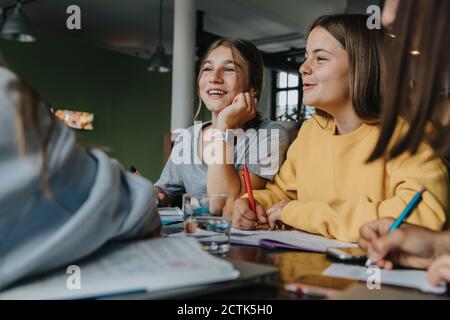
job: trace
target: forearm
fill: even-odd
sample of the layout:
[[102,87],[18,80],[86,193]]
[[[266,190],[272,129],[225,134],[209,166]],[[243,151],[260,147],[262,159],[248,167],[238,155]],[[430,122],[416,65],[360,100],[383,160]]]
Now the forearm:
[[450,230],[446,230],[448,231],[436,232],[434,240],[435,240],[434,246],[435,250],[435,258],[445,254],[450,254]]
[[241,182],[238,173],[233,165],[208,165],[207,184],[207,193],[225,193],[237,198],[241,195]]
[[208,165],[207,182],[207,193],[223,193],[228,194],[235,199],[239,197],[242,191],[241,182],[239,175],[234,165],[234,157],[233,146],[228,145],[222,141],[214,142],[214,148],[215,152],[214,161]]

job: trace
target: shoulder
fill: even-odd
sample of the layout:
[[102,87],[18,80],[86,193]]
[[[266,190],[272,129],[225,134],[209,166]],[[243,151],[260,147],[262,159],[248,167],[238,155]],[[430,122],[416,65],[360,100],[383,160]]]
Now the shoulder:
[[254,128],[257,130],[264,129],[279,129],[283,131],[287,131],[286,127],[281,124],[280,122],[268,120],[265,120],[261,122],[261,123],[258,127]]
[[199,131],[201,127],[199,127],[197,123],[195,125],[185,128],[175,130],[172,134],[172,139],[175,139],[174,143],[177,144],[181,143],[182,141],[186,139],[191,140],[195,133]]
[[288,140],[289,136],[289,133],[286,127],[284,126],[280,123],[275,121],[265,120],[257,127],[253,129],[259,133],[263,132],[267,132],[267,136],[270,137],[274,133],[276,133],[276,136],[282,139],[287,138]]
[[13,80],[17,80],[17,76],[12,72],[6,68],[2,67],[0,67],[0,87],[4,87],[8,84]]
[[[407,151],[400,155],[395,159],[389,159],[394,161],[396,160],[410,158],[425,157],[429,159],[432,158],[439,158],[438,153],[434,150],[429,141],[428,137],[432,137],[435,133],[436,129],[431,122],[428,122],[425,128],[426,135],[423,136],[421,140],[415,153],[413,154]],[[387,149],[390,150],[401,141],[406,137],[411,127],[410,123],[406,119],[402,117],[398,117],[396,125]],[[377,129],[380,130],[380,128]]]
[[5,68],[1,67],[0,68],[0,101],[1,99],[0,106],[2,109],[10,106],[11,102],[8,103],[6,100],[11,100],[11,98],[8,86],[14,81],[18,79],[15,74],[14,74],[9,70]]
[[9,131],[13,132],[14,130],[15,123],[13,119],[17,117],[17,113],[15,112],[13,98],[12,94],[9,88],[8,88],[12,81],[16,80],[17,78],[14,74],[7,69],[0,66],[0,127],[0,131],[4,132]]
[[177,135],[177,139],[180,137],[184,137],[187,135],[193,136],[195,134],[199,134],[204,127],[210,123],[211,122],[199,122],[201,123],[197,123],[189,127],[175,130],[174,133],[175,134]]

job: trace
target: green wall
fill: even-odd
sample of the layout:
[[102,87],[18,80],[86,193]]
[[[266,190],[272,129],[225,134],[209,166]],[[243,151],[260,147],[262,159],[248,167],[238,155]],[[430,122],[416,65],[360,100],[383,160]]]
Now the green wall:
[[163,134],[170,131],[171,74],[150,73],[146,70],[147,64],[146,60],[96,47],[72,38],[65,38],[39,33],[37,42],[29,44],[0,40],[0,49],[8,65],[21,76],[55,108],[94,112],[95,116],[94,131],[77,131],[78,138],[83,144],[110,148],[110,156],[118,159],[127,168],[134,164],[146,178],[156,181],[163,167]]

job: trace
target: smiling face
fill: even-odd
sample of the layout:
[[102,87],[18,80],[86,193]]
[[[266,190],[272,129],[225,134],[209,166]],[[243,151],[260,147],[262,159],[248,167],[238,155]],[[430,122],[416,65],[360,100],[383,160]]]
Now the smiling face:
[[321,27],[316,27],[309,34],[307,41],[305,60],[300,69],[303,82],[303,103],[320,109],[333,115],[335,110],[341,106],[351,104],[350,91],[350,70],[348,56],[346,51],[336,39],[327,31]]
[[247,66],[245,62],[239,54],[235,54],[234,57],[231,49],[225,46],[220,46],[212,50],[203,63],[198,83],[199,87],[199,93],[202,100],[210,112],[218,113],[231,104],[236,95],[242,92],[248,91],[247,85]]

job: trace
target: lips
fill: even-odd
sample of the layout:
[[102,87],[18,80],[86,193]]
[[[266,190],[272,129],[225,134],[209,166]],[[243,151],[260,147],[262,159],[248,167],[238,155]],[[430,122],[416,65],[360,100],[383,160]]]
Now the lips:
[[217,88],[211,88],[213,89],[209,89],[205,92],[211,97],[221,97],[227,94],[227,92],[221,89]]
[[309,83],[303,83],[303,90],[308,90],[312,89],[317,86],[317,84]]

